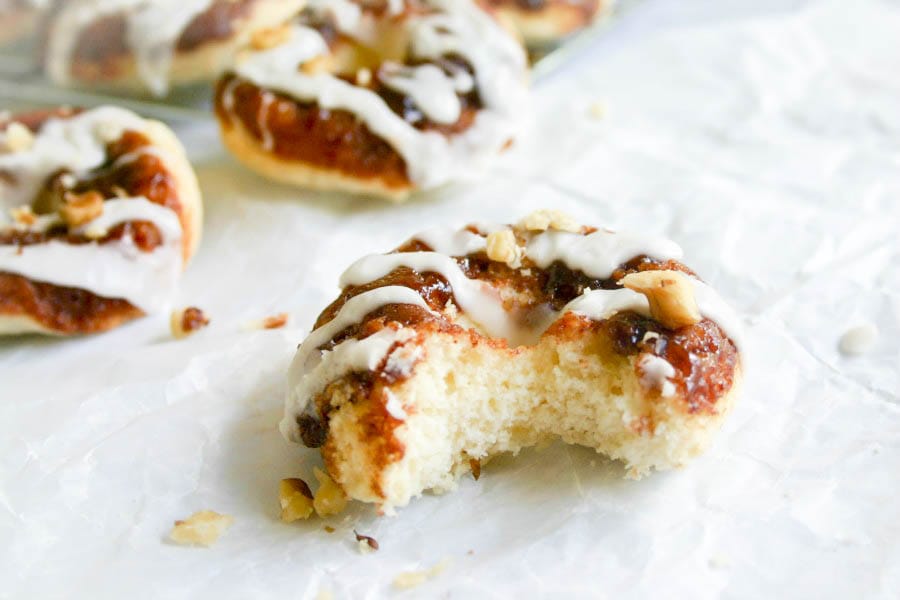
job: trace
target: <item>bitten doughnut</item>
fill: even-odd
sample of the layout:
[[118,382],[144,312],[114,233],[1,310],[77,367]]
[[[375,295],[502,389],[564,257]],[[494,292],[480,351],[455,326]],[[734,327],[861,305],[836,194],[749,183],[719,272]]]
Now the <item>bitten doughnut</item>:
[[51,0],[0,0],[0,46],[20,40],[34,33],[41,18],[48,10]]
[[734,403],[741,378],[738,319],[717,294],[680,261],[683,251],[672,241],[581,226],[562,215],[539,211],[513,227],[473,225],[460,230],[432,230],[415,236],[390,254],[364,256],[339,278],[344,291],[319,317],[312,332],[300,346],[290,368],[282,433],[290,440],[320,449],[330,475],[350,498],[373,503],[388,512],[427,490],[452,490],[458,477],[494,454],[516,451],[551,437],[590,447],[625,464],[633,475],[681,466],[704,450]]
[[301,9],[305,0],[69,0],[59,4],[50,19],[44,52],[46,73],[56,83],[62,85],[78,84],[132,90],[148,90],[156,95],[165,95],[171,86],[213,80],[233,61],[235,51],[247,43],[254,32],[284,22]]
[[507,19],[522,36],[528,48],[540,49],[560,42],[563,38],[589,26],[597,19],[608,13],[612,8],[613,0],[483,0],[486,4],[494,9],[502,18]]
[[295,23],[254,38],[253,49],[219,82],[215,105],[225,144],[239,160],[266,177],[302,186],[349,191],[402,199],[410,192],[473,176],[510,143],[520,127],[523,109],[528,105],[524,49],[492,17],[469,0],[400,0],[383,3],[345,0],[314,1]]
[[145,314],[166,309],[180,273],[197,246],[201,230],[202,208],[198,184],[180,143],[166,126],[112,106],[80,112],[65,109],[0,118],[0,335],[33,332],[62,335],[102,332]]

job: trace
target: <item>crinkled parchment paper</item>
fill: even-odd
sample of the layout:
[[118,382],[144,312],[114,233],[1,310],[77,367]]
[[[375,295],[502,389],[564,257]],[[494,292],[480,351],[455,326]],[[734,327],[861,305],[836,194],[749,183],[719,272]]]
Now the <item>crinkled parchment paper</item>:
[[[165,316],[149,318],[98,337],[70,340],[16,339],[0,344],[0,598],[314,598],[327,591],[338,597],[552,597],[829,598],[895,597],[900,587],[900,374],[900,5],[894,2],[834,0],[751,10],[756,3],[646,3],[594,53],[536,90],[536,121],[529,135],[484,182],[441,191],[402,207],[294,191],[257,179],[217,151],[213,130],[184,131],[196,154],[208,212],[203,247],[183,280],[177,303],[201,306],[213,318],[211,327],[184,341],[171,341]],[[626,481],[622,467],[584,449],[557,445],[490,462],[477,482],[465,477],[457,493],[419,499],[391,519],[358,506],[342,517],[285,525],[278,521],[277,483],[284,476],[310,477],[317,453],[285,443],[276,431],[287,361],[320,309],[335,296],[338,273],[361,253],[387,250],[418,229],[438,223],[514,219],[532,208],[560,206],[588,222],[670,235],[685,247],[687,261],[740,310],[746,323],[749,364],[744,397],[710,452],[682,471]],[[210,549],[175,546],[166,540],[172,522],[204,508],[234,515],[236,524]],[[880,334],[869,354],[843,357],[836,347],[846,329],[868,321]],[[396,591],[391,581],[400,572],[427,568],[449,558],[446,570],[412,591]],[[285,310],[292,316],[285,330],[246,331],[246,323]],[[713,16],[678,19],[673,26],[636,27],[639,18],[660,19],[660,4],[671,12]],[[377,538],[381,550],[363,556],[350,530]]]

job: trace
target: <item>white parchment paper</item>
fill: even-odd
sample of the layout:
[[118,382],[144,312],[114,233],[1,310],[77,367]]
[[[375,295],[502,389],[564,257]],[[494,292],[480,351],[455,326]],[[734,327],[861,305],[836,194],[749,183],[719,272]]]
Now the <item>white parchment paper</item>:
[[[262,181],[223,155],[210,128],[182,132],[194,152],[207,206],[205,240],[180,289],[179,304],[200,306],[213,318],[212,326],[185,341],[170,340],[166,316],[145,319],[103,336],[71,340],[17,339],[0,342],[0,598],[315,598],[330,591],[335,597],[570,598],[894,598],[900,589],[900,267],[900,5],[893,1],[827,2],[647,2],[644,19],[683,11],[692,17],[643,29],[629,21],[591,56],[537,88],[534,128],[485,182],[447,189],[402,207],[301,192]],[[478,482],[466,477],[455,494],[422,497],[393,518],[379,518],[360,505],[338,518],[286,525],[278,522],[277,483],[284,476],[310,477],[317,453],[284,442],[277,432],[286,364],[318,313],[335,296],[338,273],[361,253],[387,250],[418,229],[445,222],[512,221],[533,208],[560,207],[590,223],[667,234],[684,246],[687,261],[740,310],[746,324],[749,367],[744,397],[710,452],[683,471],[626,481],[622,467],[581,448],[558,445],[491,462]],[[179,547],[165,540],[173,521],[204,508],[234,515],[235,524],[212,549]],[[838,340],[847,329],[863,322],[876,325],[880,336],[869,353],[852,359],[838,353]],[[390,582],[401,571],[426,569],[449,558],[447,569],[412,591],[396,591]],[[286,330],[246,331],[245,323],[286,310],[292,317]],[[379,540],[380,551],[362,556],[351,533],[352,527]]]

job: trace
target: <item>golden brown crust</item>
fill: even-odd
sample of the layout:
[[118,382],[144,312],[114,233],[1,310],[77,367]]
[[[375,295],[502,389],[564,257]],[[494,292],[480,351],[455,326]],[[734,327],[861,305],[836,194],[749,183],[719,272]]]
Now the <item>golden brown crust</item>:
[[[56,173],[47,180],[33,205],[44,209],[62,204],[66,195],[97,192],[104,198],[114,198],[121,195],[146,197],[150,201],[167,207],[177,214],[182,226],[182,257],[186,265],[198,246],[202,225],[202,205],[197,181],[179,142],[166,126],[153,121],[145,121],[143,131],[127,131],[107,146],[107,160],[92,172],[80,176],[75,185],[70,187],[60,184],[66,173]],[[85,334],[105,331],[144,314],[124,299],[101,297],[89,291],[33,281],[12,273],[0,273],[0,335],[30,332],[38,332],[59,335]],[[151,251],[160,243],[159,233],[152,223],[136,221],[121,224],[111,229],[102,239],[91,240],[62,229],[41,233],[0,232],[0,244],[21,246],[44,243],[51,239],[63,240],[72,244],[95,242],[101,244],[113,242],[129,234],[139,249],[145,252]],[[0,123],[0,131],[15,121],[37,133],[49,118],[68,118],[78,114],[79,110],[55,109],[12,116]],[[159,153],[139,153],[135,159],[116,164],[116,159],[147,147],[159,148]]]

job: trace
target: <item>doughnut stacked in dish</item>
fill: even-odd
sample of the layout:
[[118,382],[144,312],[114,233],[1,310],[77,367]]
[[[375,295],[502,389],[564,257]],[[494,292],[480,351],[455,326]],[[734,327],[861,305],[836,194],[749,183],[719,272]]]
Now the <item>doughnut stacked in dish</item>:
[[237,50],[247,44],[253,32],[282,23],[302,9],[305,0],[68,0],[57,3],[50,13],[45,36],[44,61],[47,75],[58,85],[82,85],[121,90],[147,90],[156,95],[165,95],[172,85],[211,81],[232,63]]
[[522,110],[527,104],[527,65],[522,47],[496,20],[470,0],[412,0],[378,3],[331,0],[313,2],[293,23],[254,37],[254,46],[219,83],[214,103],[225,143],[242,163],[271,178],[308,187],[360,192],[401,200],[414,190],[437,187],[452,180],[470,177],[508,145],[521,127]]
[[485,4],[495,10],[500,17],[508,21],[519,33],[529,49],[538,51],[557,44],[566,37],[587,27],[612,10],[613,0],[482,0]]
[[717,294],[681,262],[682,250],[671,241],[583,226],[562,215],[544,211],[531,215],[515,226],[472,225],[459,230],[432,230],[415,236],[389,254],[364,256],[341,275],[342,294],[320,315],[312,332],[299,348],[291,366],[282,431],[287,438],[321,450],[328,473],[350,498],[372,503],[388,513],[426,490],[452,490],[458,477],[486,459],[555,438],[586,446],[624,463],[633,475],[681,466],[706,448],[735,401],[742,371],[737,319]]
[[141,315],[166,309],[182,267],[196,250],[201,230],[202,210],[198,184],[180,143],[166,126],[118,108],[104,107],[82,112],[63,109],[0,118],[0,334],[35,332],[61,335],[102,332]]

